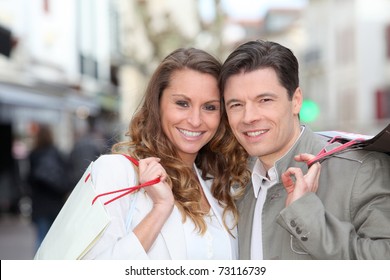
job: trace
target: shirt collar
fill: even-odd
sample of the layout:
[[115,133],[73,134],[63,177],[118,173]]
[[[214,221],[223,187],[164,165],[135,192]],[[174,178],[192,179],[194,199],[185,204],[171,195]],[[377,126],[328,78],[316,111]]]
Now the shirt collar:
[[267,178],[267,173],[263,165],[259,159],[257,159],[254,166],[251,176],[252,180],[252,184],[254,192],[256,199],[261,188],[267,188],[267,189],[273,185],[278,182],[278,178],[277,173],[275,166],[269,169],[268,172],[268,176]]

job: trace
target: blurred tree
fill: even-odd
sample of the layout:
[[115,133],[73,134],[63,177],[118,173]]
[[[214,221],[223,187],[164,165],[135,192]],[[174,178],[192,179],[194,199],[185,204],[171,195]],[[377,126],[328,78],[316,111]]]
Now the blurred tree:
[[[173,0],[169,1],[149,0],[135,0],[127,2],[127,11],[133,11],[133,15],[124,12],[122,20],[123,27],[122,40],[122,54],[126,60],[144,73],[148,75],[154,68],[165,56],[176,48],[189,46],[201,48],[219,57],[225,52],[221,36],[225,17],[225,15],[222,9],[220,0],[212,0],[209,4],[214,6],[215,14],[213,22],[205,22],[202,18],[198,6],[198,0]],[[185,9],[182,7],[189,7]]]

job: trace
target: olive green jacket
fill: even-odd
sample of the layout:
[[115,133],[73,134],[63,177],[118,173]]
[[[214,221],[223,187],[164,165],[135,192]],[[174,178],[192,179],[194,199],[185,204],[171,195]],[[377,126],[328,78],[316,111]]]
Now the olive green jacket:
[[[305,174],[307,170],[306,164],[293,161],[294,154],[306,153],[317,154],[326,144],[325,140],[321,138],[306,127],[300,138],[289,152],[275,164],[279,179],[278,183],[268,190],[262,214],[263,253],[264,259],[390,259],[390,157],[384,153],[372,152],[360,150],[346,152],[323,161],[322,165],[318,191],[304,195],[285,209],[286,192],[281,182],[280,175],[290,167],[300,167]],[[240,215],[238,227],[240,259],[250,259],[251,238],[254,210],[256,201],[252,185],[249,184],[243,197],[238,206]]]

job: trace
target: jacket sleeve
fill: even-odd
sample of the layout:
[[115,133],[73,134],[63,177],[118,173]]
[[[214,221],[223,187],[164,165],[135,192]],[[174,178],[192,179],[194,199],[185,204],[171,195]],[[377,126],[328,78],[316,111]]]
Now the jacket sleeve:
[[[125,196],[106,205],[105,208],[110,218],[110,223],[100,238],[86,255],[82,259],[148,259],[148,255],[131,229],[126,230],[126,221],[130,213],[131,203],[135,203],[133,199],[135,195],[131,195]],[[103,193],[118,189],[130,187],[136,185],[138,181],[136,172],[131,162],[122,155],[107,155],[102,156],[93,163],[91,175],[97,193]],[[100,198],[103,203],[114,196],[104,196]]]
[[[349,204],[344,206],[350,219],[341,219],[326,208],[318,196],[314,193],[307,194],[281,211],[277,219],[278,223],[291,234],[291,245],[294,250],[311,255],[314,259],[390,259],[390,157],[380,153],[371,153],[361,163],[359,168],[353,177],[347,179],[352,181]],[[336,188],[344,188],[341,182]]]

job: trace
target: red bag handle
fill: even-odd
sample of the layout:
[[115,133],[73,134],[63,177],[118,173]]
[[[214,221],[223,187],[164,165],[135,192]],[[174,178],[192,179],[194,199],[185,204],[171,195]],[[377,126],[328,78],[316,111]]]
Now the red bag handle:
[[[121,194],[103,203],[106,205],[116,200],[133,192],[144,187],[149,186],[156,184],[160,182],[160,178],[156,178],[154,179],[146,182],[135,186],[121,189],[109,192],[107,192],[97,195],[92,201],[92,206],[98,198],[104,196],[117,193],[121,193]],[[128,155],[122,154],[124,156],[134,164],[134,165],[139,166],[139,162],[134,158]],[[90,174],[86,177],[86,181],[88,179]]]
[[[341,152],[354,145],[362,142],[365,140],[361,138],[357,138],[338,146],[327,152],[325,151],[326,145],[316,156],[316,157],[311,160],[307,162],[308,167],[311,167],[314,163],[319,162],[327,157],[328,157],[334,154]],[[336,141],[341,137],[337,136],[336,136],[329,141],[327,145],[328,145]]]

